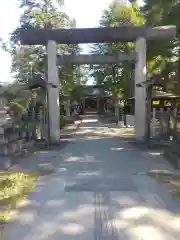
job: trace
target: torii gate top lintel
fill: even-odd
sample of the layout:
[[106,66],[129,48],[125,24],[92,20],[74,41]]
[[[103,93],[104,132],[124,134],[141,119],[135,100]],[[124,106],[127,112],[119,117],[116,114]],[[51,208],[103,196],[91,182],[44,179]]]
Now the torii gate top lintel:
[[46,45],[49,40],[53,40],[58,44],[71,44],[92,43],[115,42],[134,42],[138,38],[143,37],[151,40],[163,40],[161,39],[169,40],[176,37],[176,26],[168,26],[158,27],[152,28],[144,26],[121,26],[123,27],[107,28],[82,28],[60,29],[47,29],[39,28],[21,29],[20,34],[20,40],[23,45]]

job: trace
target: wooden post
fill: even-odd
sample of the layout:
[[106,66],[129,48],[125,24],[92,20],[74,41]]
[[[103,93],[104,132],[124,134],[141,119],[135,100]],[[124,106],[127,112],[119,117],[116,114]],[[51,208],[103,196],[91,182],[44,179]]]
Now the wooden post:
[[160,134],[164,133],[163,132],[163,108],[160,108]]
[[153,108],[152,115],[153,115],[152,118],[152,137],[155,137],[156,135],[156,108]]
[[173,134],[173,140],[176,140],[177,132],[176,115],[177,117],[177,108],[173,108],[172,111],[172,120],[173,130],[172,128]]
[[[167,113],[167,133],[170,134],[170,126],[171,114],[171,110],[172,109],[168,108]],[[170,137],[171,137],[171,136],[170,135]]]

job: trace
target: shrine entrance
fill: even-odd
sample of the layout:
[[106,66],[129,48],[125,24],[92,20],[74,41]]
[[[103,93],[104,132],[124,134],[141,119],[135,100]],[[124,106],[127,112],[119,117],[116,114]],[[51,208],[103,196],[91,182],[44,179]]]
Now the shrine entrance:
[[83,86],[84,94],[84,99],[83,97],[81,104],[82,102],[83,112],[85,113],[89,112],[104,113],[106,109],[107,101],[111,96],[111,95],[107,93],[105,87],[101,85],[85,85],[87,86]]
[[[60,122],[59,93],[59,85],[60,83],[57,65],[67,64],[116,64],[118,67],[121,61],[135,61],[135,133],[137,139],[142,139],[145,137],[146,129],[146,89],[137,87],[137,84],[146,80],[146,40],[170,40],[176,36],[176,26],[167,26],[151,28],[146,26],[123,26],[115,28],[95,28],[77,29],[79,28],[71,29],[41,29],[37,28],[23,29],[20,30],[20,36],[21,44],[26,45],[43,45],[47,46],[47,63],[48,67],[47,72],[47,82],[57,87],[47,87],[49,98],[48,97],[50,132],[51,139],[57,141],[60,137],[59,120]],[[107,56],[99,55],[61,56],[57,56],[56,44],[70,44],[93,43],[103,43],[106,42],[136,42],[136,53],[118,53],[114,55]]]
[[96,112],[97,111],[98,112],[97,106],[98,108],[97,103],[97,99],[89,98],[85,100],[85,109],[84,110],[85,112],[90,110],[91,111],[95,111]]

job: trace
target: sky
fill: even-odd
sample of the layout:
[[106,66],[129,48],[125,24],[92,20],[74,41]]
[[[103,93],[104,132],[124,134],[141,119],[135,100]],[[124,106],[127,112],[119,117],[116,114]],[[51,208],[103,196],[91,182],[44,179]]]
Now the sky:
[[[107,8],[109,4],[113,0],[90,0],[92,1],[84,0],[64,0],[65,5],[64,8],[68,15],[75,18],[78,28],[87,28],[94,27],[98,26],[98,23],[100,19],[103,9]],[[20,11],[18,7],[17,0],[7,0],[5,1],[1,1],[0,6],[0,36],[4,41],[8,40],[9,34],[15,29],[18,24],[19,19],[20,15]],[[0,50],[0,82],[12,82],[13,78],[10,72],[11,62],[11,58],[7,53]]]

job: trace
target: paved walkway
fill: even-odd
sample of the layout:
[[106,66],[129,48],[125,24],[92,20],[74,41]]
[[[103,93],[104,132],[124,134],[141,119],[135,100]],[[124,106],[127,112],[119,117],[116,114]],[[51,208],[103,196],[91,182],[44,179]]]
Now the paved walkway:
[[136,150],[126,143],[122,141],[110,130],[97,120],[95,116],[89,116],[84,119],[74,138],[69,139],[69,143],[64,149],[41,153],[39,161],[45,164],[50,164],[56,168],[56,172],[50,176],[41,178],[37,185],[36,191],[31,195],[29,200],[22,210],[18,220],[8,225],[5,230],[8,235],[8,240],[60,240],[82,240],[115,240],[119,239],[126,240],[171,240],[180,239],[180,205],[172,197],[165,188],[143,173],[155,169],[168,169],[161,157],[151,155],[146,152]]

